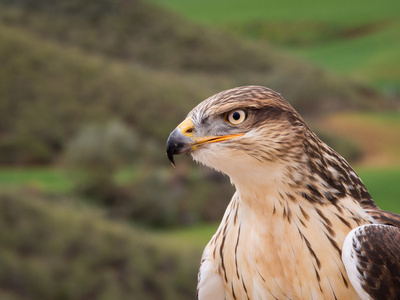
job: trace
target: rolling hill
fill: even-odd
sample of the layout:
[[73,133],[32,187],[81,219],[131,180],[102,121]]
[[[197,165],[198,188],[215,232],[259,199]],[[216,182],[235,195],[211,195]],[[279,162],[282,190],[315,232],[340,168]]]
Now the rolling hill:
[[111,118],[121,118],[141,134],[162,143],[175,124],[189,109],[206,97],[220,90],[246,84],[259,84],[271,87],[281,92],[303,115],[311,117],[333,111],[354,108],[376,108],[383,103],[382,98],[373,90],[348,79],[339,77],[259,43],[245,41],[225,33],[190,23],[150,3],[138,0],[126,1],[107,1],[92,4],[77,0],[66,3],[62,1],[0,1],[0,61],[3,67],[0,71],[1,78],[0,93],[2,97],[0,147],[2,162],[49,162],[63,149],[64,141],[83,124]]
[[351,2],[340,0],[330,3],[311,1],[299,1],[290,0],[283,2],[255,0],[230,2],[224,1],[207,1],[190,2],[182,0],[153,0],[185,18],[201,24],[220,28],[239,36],[258,41],[265,41],[274,46],[301,57],[326,69],[346,76],[356,78],[367,84],[377,87],[389,97],[398,96],[400,89],[400,41],[398,37],[400,33],[400,3],[395,0],[384,0],[379,2],[356,0]]

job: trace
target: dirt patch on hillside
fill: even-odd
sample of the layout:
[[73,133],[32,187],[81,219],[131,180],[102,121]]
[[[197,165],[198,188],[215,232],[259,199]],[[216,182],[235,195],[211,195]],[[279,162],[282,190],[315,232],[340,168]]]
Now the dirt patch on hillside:
[[372,114],[358,114],[340,114],[331,116],[320,122],[321,127],[334,133],[353,140],[362,148],[364,154],[360,163],[364,165],[379,166],[387,166],[400,164],[400,122],[393,118],[385,119],[381,117],[378,118]]

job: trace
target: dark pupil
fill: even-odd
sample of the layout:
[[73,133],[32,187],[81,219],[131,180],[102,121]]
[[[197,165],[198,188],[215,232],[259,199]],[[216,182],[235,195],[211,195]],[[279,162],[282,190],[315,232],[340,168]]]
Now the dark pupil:
[[238,120],[240,119],[240,113],[238,112],[234,112],[232,118],[233,116],[233,119],[237,121]]

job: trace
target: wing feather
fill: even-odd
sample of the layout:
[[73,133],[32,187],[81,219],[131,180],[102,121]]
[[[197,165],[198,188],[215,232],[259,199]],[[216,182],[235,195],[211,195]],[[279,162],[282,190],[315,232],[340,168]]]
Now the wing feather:
[[358,227],[352,230],[347,236],[344,243],[342,251],[342,259],[350,281],[357,292],[362,299],[400,299],[400,228],[394,226],[379,224],[372,224]]

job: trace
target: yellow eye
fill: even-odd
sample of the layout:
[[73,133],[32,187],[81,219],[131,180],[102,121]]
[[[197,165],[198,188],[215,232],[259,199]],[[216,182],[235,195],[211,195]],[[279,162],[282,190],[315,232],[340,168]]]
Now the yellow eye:
[[247,119],[248,113],[244,110],[243,110],[237,109],[239,110],[234,110],[228,113],[226,117],[226,120],[233,125],[238,125],[242,123]]

